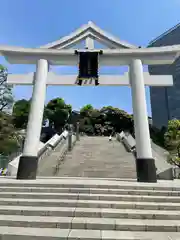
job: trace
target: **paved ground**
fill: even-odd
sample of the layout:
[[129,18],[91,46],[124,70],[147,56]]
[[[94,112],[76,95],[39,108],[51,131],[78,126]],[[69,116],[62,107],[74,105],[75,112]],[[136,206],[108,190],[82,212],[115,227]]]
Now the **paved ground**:
[[136,172],[135,161],[131,153],[127,153],[123,146],[117,141],[114,138],[112,142],[109,142],[107,137],[81,137],[80,142],[77,142],[72,152],[68,153],[62,165],[61,165],[57,176],[80,177],[86,177],[109,178],[136,178]]

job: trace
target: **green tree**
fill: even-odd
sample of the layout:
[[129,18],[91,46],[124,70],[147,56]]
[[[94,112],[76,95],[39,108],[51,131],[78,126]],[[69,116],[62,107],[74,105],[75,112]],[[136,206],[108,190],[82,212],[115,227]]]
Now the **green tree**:
[[84,106],[80,109],[80,116],[83,117],[90,117],[91,113],[93,109],[93,106],[90,104],[88,104]]
[[104,135],[108,135],[112,133],[113,132],[119,132],[123,130],[128,130],[133,133],[133,121],[132,116],[127,113],[124,111],[117,108],[115,108],[111,106],[103,107],[102,109],[98,110],[99,109],[94,109],[92,105],[90,104],[86,104],[88,105],[83,106],[80,111],[80,130],[86,132],[86,134],[88,129],[88,134]]
[[97,135],[102,135],[103,133],[104,117],[98,109],[92,109],[90,113],[90,121],[92,126],[94,130],[94,134]]
[[80,131],[84,132],[89,135],[94,135],[95,133],[94,125],[95,125],[96,120],[96,116],[94,115],[96,110],[95,110],[91,104],[88,104],[84,106],[80,109]]
[[3,155],[8,155],[15,151],[16,151],[17,148],[19,144],[18,139],[18,135],[15,130],[12,120],[12,116],[8,113],[11,110],[13,103],[12,86],[7,85],[7,78],[8,72],[6,68],[4,66],[0,65],[0,154]]
[[72,111],[72,106],[68,104],[66,104],[64,100],[61,98],[55,98],[50,101],[45,108],[45,117],[48,119],[51,126],[54,126],[55,130],[60,133],[61,133],[64,126],[67,123]]
[[75,129],[76,127],[77,122],[81,121],[80,120],[80,115],[79,111],[72,111],[71,114],[69,121],[70,123],[74,125]]
[[179,120],[173,119],[175,120],[171,120],[168,122],[168,126],[167,131],[164,136],[165,140],[165,144],[166,148],[170,151],[176,151],[178,146],[179,146],[180,142],[180,120]]
[[17,149],[20,145],[18,134],[16,132],[14,126],[12,122],[12,116],[4,112],[0,112],[0,154],[7,155],[8,155],[17,150]]
[[160,146],[164,148],[166,148],[165,143],[165,134],[167,130],[166,127],[161,127],[163,128],[159,129],[155,127],[150,125],[149,128],[150,126],[150,132],[151,138],[153,141],[155,143]]
[[131,132],[133,132],[133,120],[131,115],[130,115],[126,112],[117,108],[115,108],[111,106],[106,106],[108,107],[104,107],[99,111],[104,115],[104,119],[107,124],[106,128],[109,128],[111,125],[111,128],[113,128],[115,132],[120,132],[123,130],[128,130]]
[[0,111],[7,111],[11,109],[13,104],[13,99],[12,90],[12,86],[11,86],[7,84],[7,79],[8,73],[7,68],[3,67],[5,66],[0,65]]
[[167,131],[164,136],[165,140],[165,145],[167,149],[170,153],[168,161],[172,164],[176,165],[176,166],[180,167],[180,120],[175,119],[168,121],[168,126]]
[[29,111],[30,111],[30,100],[21,99],[23,100],[19,100],[16,102],[15,103],[13,107],[13,114],[12,112],[13,118],[13,122],[16,128],[21,129],[23,129],[27,127]]

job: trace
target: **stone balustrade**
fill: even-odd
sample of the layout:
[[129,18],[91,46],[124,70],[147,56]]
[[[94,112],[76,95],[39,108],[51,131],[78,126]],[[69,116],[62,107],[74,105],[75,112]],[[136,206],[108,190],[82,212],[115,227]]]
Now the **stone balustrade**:
[[[39,145],[38,153],[39,163],[45,156],[49,156],[53,150],[54,149],[61,143],[62,145],[63,141],[65,141],[68,136],[68,131],[65,130],[61,135],[56,134],[50,139],[45,143],[40,142]],[[10,162],[9,161],[7,175],[16,177],[19,164],[19,160],[22,155],[21,153],[20,155],[15,158]]]

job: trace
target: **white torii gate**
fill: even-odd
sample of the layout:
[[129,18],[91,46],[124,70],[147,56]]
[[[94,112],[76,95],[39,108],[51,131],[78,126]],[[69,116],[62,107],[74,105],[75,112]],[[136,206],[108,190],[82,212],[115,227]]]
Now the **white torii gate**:
[[[140,48],[119,40],[101,29],[90,21],[68,36],[39,48],[26,48],[18,47],[0,46],[0,54],[4,56],[8,62],[18,64],[36,64],[36,73],[31,73],[24,75],[14,75],[10,74],[8,77],[8,83],[16,85],[31,84],[34,86],[25,142],[22,156],[20,160],[17,179],[35,179],[38,163],[37,153],[40,136],[46,92],[46,85],[76,85],[77,76],[69,75],[57,75],[49,71],[49,65],[78,65],[79,57],[74,53],[76,49],[68,49],[84,39],[86,44],[85,49],[78,49],[79,52],[96,52],[100,49],[94,49],[94,39],[109,47],[109,49],[103,49],[103,54],[99,56],[99,66],[112,66],[129,65],[129,72],[122,76],[113,75],[111,76],[105,75],[99,76],[99,86],[120,85],[130,85],[132,90],[133,113],[134,119],[137,156],[136,161],[138,181],[157,182],[155,164],[152,154],[149,130],[145,93],[145,85],[152,86],[173,86],[172,76],[151,76],[147,73],[143,73],[143,65],[172,64],[179,55],[180,49],[180,45],[162,47],[144,48]],[[92,85],[94,80],[88,80],[84,85]]]

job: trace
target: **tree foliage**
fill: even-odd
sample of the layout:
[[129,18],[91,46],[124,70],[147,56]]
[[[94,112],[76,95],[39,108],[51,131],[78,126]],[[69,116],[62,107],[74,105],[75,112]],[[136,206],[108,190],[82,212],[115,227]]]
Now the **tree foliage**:
[[133,130],[133,123],[132,116],[128,114],[124,111],[117,108],[115,108],[111,106],[103,107],[101,110],[93,108],[93,106],[89,104],[87,104],[80,109],[80,131],[87,133],[85,134],[94,135],[107,135],[111,134],[115,132],[119,132],[123,130],[127,130],[127,129],[132,132]]
[[163,128],[159,129],[153,126],[150,126],[150,134],[152,139],[154,143],[164,148],[166,148],[165,141],[165,137],[164,137],[167,130],[166,127],[161,127]]
[[14,126],[12,122],[12,116],[4,112],[0,112],[0,154],[4,155],[8,155],[15,151],[19,145],[19,140],[18,135],[15,130]]
[[27,127],[29,111],[30,111],[30,100],[29,100],[21,99],[23,100],[19,100],[16,102],[15,103],[13,107],[13,122],[16,128],[21,129],[23,129]]
[[90,104],[86,104],[88,105],[83,106],[80,111],[80,115],[83,117],[90,117],[91,113],[93,110],[93,106]]
[[7,84],[7,77],[8,73],[6,68],[1,65],[0,66],[0,154],[3,155],[8,155],[12,153],[18,146],[18,136],[15,129],[12,120],[12,116],[7,112],[11,112],[8,110],[11,110],[13,102],[12,87]]
[[180,167],[180,120],[175,119],[168,121],[168,126],[167,131],[164,136],[165,141],[165,145],[168,150],[169,150],[170,154],[168,161],[172,164],[176,165],[176,166]]
[[177,149],[180,143],[180,120],[171,120],[168,122],[168,126],[167,131],[164,136],[165,138],[165,144],[166,148],[170,150],[171,151],[175,151],[173,150]]
[[104,116],[105,121],[110,123],[110,124],[113,128],[115,132],[121,132],[123,130],[129,130],[132,134],[133,130],[133,120],[131,115],[124,111],[117,108],[115,108],[111,106],[106,106],[108,107],[103,107],[100,111]]
[[8,72],[6,68],[4,66],[0,65],[0,111],[3,111],[11,109],[13,102],[12,87],[7,84],[7,80]]
[[62,129],[67,122],[71,114],[72,110],[72,109],[71,105],[65,103],[65,101],[61,98],[54,98],[56,99],[52,99],[47,105],[45,109],[45,116],[49,121],[50,125],[54,127],[59,134],[62,130]]

